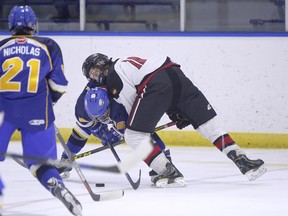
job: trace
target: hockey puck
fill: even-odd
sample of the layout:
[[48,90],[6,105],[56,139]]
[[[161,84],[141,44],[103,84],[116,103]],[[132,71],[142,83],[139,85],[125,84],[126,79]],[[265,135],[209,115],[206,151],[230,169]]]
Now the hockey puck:
[[105,187],[105,184],[103,183],[96,183],[95,186],[98,187]]

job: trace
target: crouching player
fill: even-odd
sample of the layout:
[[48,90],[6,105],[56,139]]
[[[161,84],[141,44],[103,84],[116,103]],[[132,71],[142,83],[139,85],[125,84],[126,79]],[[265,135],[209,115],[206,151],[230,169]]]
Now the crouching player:
[[[91,134],[100,139],[104,146],[108,143],[112,144],[119,141],[124,135],[126,127],[126,122],[128,118],[128,114],[123,105],[118,103],[108,96],[106,89],[95,87],[99,84],[94,81],[89,81],[89,82],[79,97],[76,104],[75,113],[77,119],[76,126],[74,127],[67,143],[68,147],[73,154],[77,154],[85,145],[88,139]],[[166,146],[158,135],[154,131],[151,135],[154,145],[154,151],[143,161],[152,169],[149,173],[152,182],[159,187],[173,187],[186,186],[183,176],[179,171],[178,175],[173,179],[160,179],[158,181],[154,179],[158,177],[157,173],[153,170],[153,166],[157,166],[158,160],[163,160],[163,158],[167,159],[171,161],[170,150],[165,150]],[[67,168],[59,168],[59,172],[62,172],[62,177],[65,178],[69,177],[71,169]],[[65,152],[63,152],[61,160],[69,160]],[[108,124],[111,126],[109,130]]]

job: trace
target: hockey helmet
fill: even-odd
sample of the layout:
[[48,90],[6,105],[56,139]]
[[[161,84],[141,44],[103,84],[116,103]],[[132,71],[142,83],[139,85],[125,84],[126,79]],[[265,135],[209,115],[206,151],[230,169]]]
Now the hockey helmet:
[[94,119],[103,123],[108,123],[110,120],[110,116],[109,118],[110,112],[110,103],[108,94],[106,89],[100,87],[96,87],[89,90],[86,94],[84,100],[84,106],[86,111],[88,115],[91,119]]
[[86,58],[82,66],[82,71],[85,77],[89,80],[94,80],[102,84],[105,84],[107,75],[108,75],[108,71],[110,64],[112,61],[106,55],[99,53],[95,53]]
[[13,32],[14,35],[18,30],[24,31],[31,31],[32,29],[33,34],[37,34],[38,32],[38,20],[34,12],[31,7],[27,6],[14,6],[11,10],[9,15],[8,17],[9,27],[9,31]]

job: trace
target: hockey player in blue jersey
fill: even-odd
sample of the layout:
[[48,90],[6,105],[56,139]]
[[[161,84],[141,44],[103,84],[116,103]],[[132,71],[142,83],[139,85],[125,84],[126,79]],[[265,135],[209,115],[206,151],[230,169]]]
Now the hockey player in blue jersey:
[[21,132],[24,161],[33,175],[38,179],[40,183],[64,204],[73,215],[81,215],[82,208],[80,203],[70,191],[66,188],[60,175],[56,168],[46,165],[27,160],[24,156],[31,157],[36,157],[56,159],[57,157],[56,141],[54,123],[55,118],[52,105],[55,104],[65,91],[68,83],[64,75],[63,59],[61,49],[55,41],[49,38],[37,36],[38,28],[38,20],[32,8],[28,6],[14,6],[11,11],[8,18],[9,22],[9,29],[13,36],[0,41],[0,102],[5,113],[4,121],[0,130],[0,158],[3,162],[12,135],[17,129]]
[[[0,216],[2,216],[3,204],[3,196],[4,184],[0,175]],[[3,122],[4,116],[4,111],[2,111],[2,106],[0,102],[0,129]]]
[[3,184],[1,176],[0,177],[0,216],[2,216],[3,206],[3,194],[4,184]]

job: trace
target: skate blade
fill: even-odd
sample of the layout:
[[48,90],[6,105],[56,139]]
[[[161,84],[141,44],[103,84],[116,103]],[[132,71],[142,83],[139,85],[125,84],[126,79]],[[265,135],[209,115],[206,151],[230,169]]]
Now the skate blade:
[[253,181],[262,176],[267,170],[264,164],[261,166],[256,170],[251,170],[245,174],[249,180],[249,181]]
[[155,186],[161,188],[171,188],[186,187],[187,185],[187,184],[184,179],[183,177],[178,177],[180,178],[176,178],[173,183],[168,184],[168,180],[169,180],[168,178],[164,178],[159,180],[155,183]]
[[[69,204],[70,202],[71,207],[68,207],[69,211],[71,211],[72,214],[76,216],[82,216],[82,207],[80,203],[76,202],[72,195],[71,194],[67,194],[65,197],[65,199]],[[72,208],[72,209],[69,208],[73,207]]]

